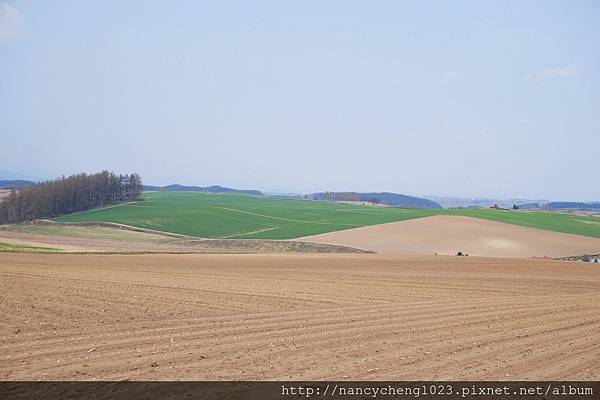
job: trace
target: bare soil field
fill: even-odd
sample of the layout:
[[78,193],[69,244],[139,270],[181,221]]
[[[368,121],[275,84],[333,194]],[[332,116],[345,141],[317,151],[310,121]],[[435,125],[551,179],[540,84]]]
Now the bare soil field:
[[455,255],[459,250],[470,255],[496,257],[518,257],[522,258],[547,256],[555,258],[587,254],[596,254],[600,252],[600,239],[596,238],[531,228],[476,218],[457,216],[432,216],[410,220],[382,224],[311,236],[299,239],[311,242],[335,244],[371,250],[383,254],[394,254]]
[[249,379],[488,379],[492,380],[541,379],[600,380],[600,268],[589,263],[467,257],[363,255],[97,255],[0,253],[0,380],[68,380]]
[[0,190],[0,200],[1,202],[2,198],[6,197],[10,194],[11,190],[1,189]]
[[360,253],[364,251],[343,246],[304,242],[290,241],[259,240],[215,239],[196,239],[170,234],[163,234],[156,232],[145,232],[91,224],[21,224],[0,226],[0,243],[4,243],[16,245],[25,245],[57,249],[63,252],[140,253],[271,253],[291,252],[312,253]]

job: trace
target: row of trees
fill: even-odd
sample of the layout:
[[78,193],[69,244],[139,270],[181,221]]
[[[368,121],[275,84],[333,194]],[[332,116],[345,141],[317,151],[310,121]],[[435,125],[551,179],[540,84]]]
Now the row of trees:
[[362,200],[361,198],[361,194],[356,192],[325,192],[324,194],[324,198],[325,200],[334,201],[355,201],[357,202]]
[[42,183],[16,191],[14,189],[0,204],[0,224],[15,223],[42,218],[48,218],[60,215],[83,211],[117,202],[139,200],[143,190],[142,178],[137,174],[125,175],[118,175],[108,171],[103,171],[95,174],[87,174],[83,173]]

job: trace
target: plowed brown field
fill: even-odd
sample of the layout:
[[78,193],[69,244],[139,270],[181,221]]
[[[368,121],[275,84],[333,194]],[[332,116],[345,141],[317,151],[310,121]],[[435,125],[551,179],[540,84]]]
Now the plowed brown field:
[[363,227],[311,236],[300,239],[308,242],[340,245],[371,250],[381,254],[392,254],[455,255],[459,251],[472,255],[490,257],[511,257],[526,258],[546,256],[555,258],[588,254],[598,254],[600,250],[600,238],[590,237],[531,228],[477,218],[458,216],[445,216],[441,215]]
[[366,255],[113,255],[0,254],[0,380],[103,379],[419,379],[600,379],[600,268],[591,264],[564,262],[462,257],[433,257]]

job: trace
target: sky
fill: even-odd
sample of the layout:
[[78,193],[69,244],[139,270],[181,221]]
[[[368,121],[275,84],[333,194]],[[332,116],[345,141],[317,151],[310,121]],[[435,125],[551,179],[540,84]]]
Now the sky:
[[600,199],[600,1],[300,1],[124,1],[0,0],[0,171],[45,179],[86,171],[138,172],[147,184],[214,184],[272,192],[355,191],[388,191],[416,195],[445,195],[592,201]]

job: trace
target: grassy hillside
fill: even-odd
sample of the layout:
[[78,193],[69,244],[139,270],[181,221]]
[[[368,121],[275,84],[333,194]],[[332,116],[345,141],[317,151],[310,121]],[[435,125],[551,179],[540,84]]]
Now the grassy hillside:
[[217,238],[244,238],[287,239],[357,227],[413,218],[429,215],[428,210],[410,210],[404,211],[380,208],[376,209],[358,206],[312,201],[281,200],[268,198],[222,194],[157,192],[145,194],[145,201],[128,205],[61,217],[56,221],[82,222],[99,221],[121,223],[134,226],[202,237]]
[[95,221],[120,223],[134,226],[201,237],[219,238],[290,239],[304,236],[364,226],[441,214],[470,216],[544,229],[600,237],[600,218],[532,212],[522,212],[487,210],[446,210],[375,208],[315,201],[283,200],[260,197],[218,194],[157,192],[144,194],[145,201],[127,205],[60,217],[54,220],[70,222],[91,222]]

